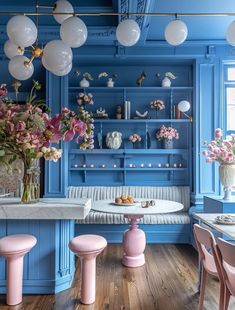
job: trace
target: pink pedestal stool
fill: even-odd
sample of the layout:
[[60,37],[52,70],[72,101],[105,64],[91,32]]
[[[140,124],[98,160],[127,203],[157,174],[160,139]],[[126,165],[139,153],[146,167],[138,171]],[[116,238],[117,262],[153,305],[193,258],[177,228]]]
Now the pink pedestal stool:
[[91,304],[95,302],[96,284],[96,258],[104,249],[107,245],[106,239],[101,236],[95,235],[91,235],[87,234],[89,235],[84,235],[76,237],[70,241],[69,246],[70,250],[76,254],[80,258],[81,264],[81,302],[84,304]]
[[36,244],[37,240],[34,236],[30,235],[18,234],[20,235],[12,235],[4,237],[0,240],[0,255],[5,257],[7,262],[7,292],[6,303],[9,305],[16,305],[22,302],[22,293],[23,271],[23,261],[24,257]]

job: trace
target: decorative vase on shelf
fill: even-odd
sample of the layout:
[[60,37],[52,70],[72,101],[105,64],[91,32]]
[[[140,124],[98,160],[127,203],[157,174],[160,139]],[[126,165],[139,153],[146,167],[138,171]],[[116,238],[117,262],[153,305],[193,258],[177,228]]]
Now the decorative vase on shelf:
[[162,140],[163,142],[163,148],[166,149],[172,149],[173,147],[173,139],[164,139]]
[[136,143],[132,143],[133,147],[133,149],[139,149],[140,148],[141,142],[139,141],[134,142]]
[[232,187],[235,186],[235,164],[220,164],[219,169],[219,173],[220,181],[224,188],[224,195],[223,199],[225,200],[229,200],[231,199],[231,195]]
[[171,85],[171,81],[168,77],[164,77],[164,79],[162,81],[162,87],[170,87]]
[[107,87],[114,87],[114,80],[113,82],[112,78],[108,78],[107,85]]
[[106,144],[108,148],[113,149],[119,149],[121,147],[122,141],[122,133],[117,131],[113,131],[115,132],[111,132],[107,133],[106,138]]
[[40,171],[39,160],[31,160],[31,161],[27,163],[25,161],[24,166],[24,171],[22,189],[21,202],[25,204],[35,203],[39,201],[40,195]]
[[84,88],[89,87],[90,83],[89,82],[86,78],[83,78],[80,82],[80,87]]

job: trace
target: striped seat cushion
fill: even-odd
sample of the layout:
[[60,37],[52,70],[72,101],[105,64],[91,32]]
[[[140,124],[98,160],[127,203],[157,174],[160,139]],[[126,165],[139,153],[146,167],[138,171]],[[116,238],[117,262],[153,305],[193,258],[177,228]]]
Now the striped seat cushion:
[[131,195],[136,198],[157,199],[162,199],[176,201],[182,203],[184,207],[183,211],[187,211],[190,206],[190,188],[187,186],[173,186],[165,187],[143,186],[114,186],[108,187],[102,186],[91,186],[89,187],[86,186],[82,187],[68,187],[68,198],[91,198],[93,201],[98,200],[102,200],[115,199],[115,197],[127,194]]
[[[145,215],[143,219],[142,217],[139,221],[140,224],[189,224],[190,222],[190,218],[187,212],[178,212],[176,213],[170,213],[155,215]],[[77,220],[78,225],[79,224],[125,224],[129,223],[128,219],[123,216],[122,214],[102,213],[103,212],[90,211],[89,215],[83,220]]]

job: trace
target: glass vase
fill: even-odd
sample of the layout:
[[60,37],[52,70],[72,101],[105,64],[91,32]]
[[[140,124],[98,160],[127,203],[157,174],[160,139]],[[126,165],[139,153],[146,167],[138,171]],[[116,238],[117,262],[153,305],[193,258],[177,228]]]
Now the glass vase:
[[34,203],[38,202],[40,197],[40,171],[39,160],[33,160],[28,163],[24,163],[24,171],[22,189],[21,203],[27,204]]

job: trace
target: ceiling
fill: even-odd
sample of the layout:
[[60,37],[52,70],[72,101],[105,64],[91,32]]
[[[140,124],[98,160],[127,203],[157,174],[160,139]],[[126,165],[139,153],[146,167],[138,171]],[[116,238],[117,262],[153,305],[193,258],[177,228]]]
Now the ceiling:
[[[223,1],[221,0],[133,0],[115,0],[111,1],[105,0],[88,0],[84,1],[70,0],[72,4],[77,12],[141,12],[190,13],[235,13],[235,0],[230,0]],[[235,17],[208,17],[194,16],[192,17],[180,17],[188,25],[188,35],[187,42],[194,41],[221,41],[225,40],[225,36],[226,30],[229,24]],[[141,27],[141,39],[138,45],[143,45],[147,42],[155,42],[164,40],[164,30],[169,21],[174,17],[137,17],[137,20]],[[121,17],[113,16],[101,17],[81,17],[88,27],[88,36],[89,34],[89,29],[112,28],[116,27]],[[0,11],[19,11],[23,12],[28,11],[35,11],[35,1],[25,0],[10,0],[6,1],[0,0]],[[39,25],[52,26],[59,26],[52,16],[39,16]],[[0,25],[5,25],[10,16],[0,16]],[[53,5],[53,0],[42,1],[44,0],[38,0],[39,4]],[[50,12],[50,9],[40,9],[41,12]],[[113,44],[115,38],[111,37],[109,44]],[[99,43],[102,45],[102,36]]]

